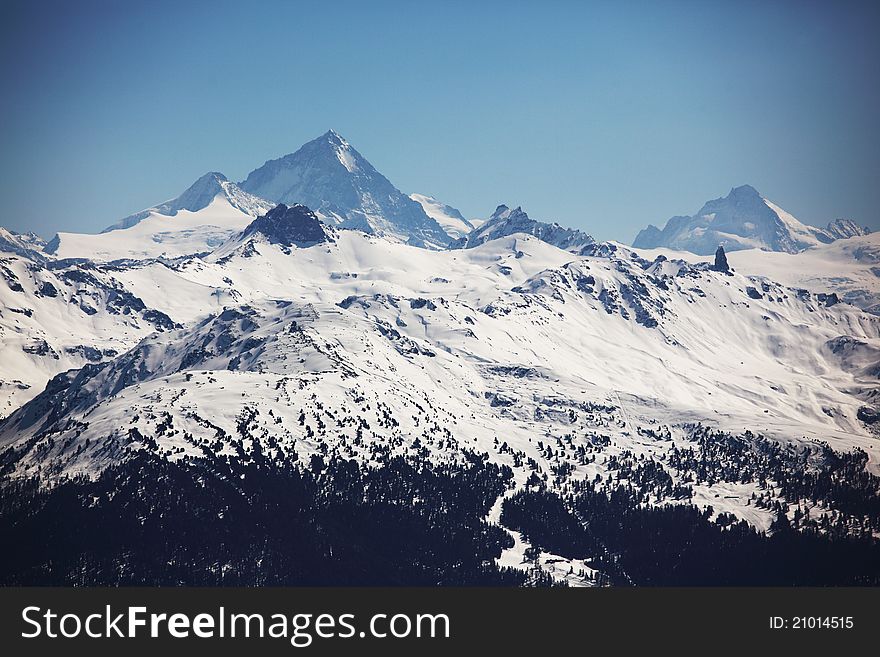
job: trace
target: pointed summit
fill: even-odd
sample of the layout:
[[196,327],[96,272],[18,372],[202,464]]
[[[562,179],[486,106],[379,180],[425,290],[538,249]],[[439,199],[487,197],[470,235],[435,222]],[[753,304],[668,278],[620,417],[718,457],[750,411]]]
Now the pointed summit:
[[732,188],[727,198],[761,198],[760,193],[755,188],[748,184],[743,185]]
[[272,204],[246,193],[233,183],[222,173],[214,171],[204,174],[179,196],[156,206],[141,211],[125,218],[101,231],[103,233],[130,228],[136,225],[153,214],[169,216],[174,216],[182,210],[196,212],[205,208],[220,194],[235,208],[252,216],[256,216],[271,209]]
[[45,258],[40,250],[47,244],[34,233],[20,234],[6,229],[0,226],[0,252],[13,253],[22,257],[39,262],[42,262]]
[[270,243],[285,246],[308,246],[327,241],[326,229],[320,222],[317,216],[307,207],[300,204],[289,207],[281,203],[267,213],[251,222],[242,232],[241,237],[245,238],[257,233],[263,235]]
[[177,210],[184,209],[192,211],[196,211],[206,206],[215,196],[224,191],[223,183],[227,183],[228,180],[225,175],[219,172],[208,172],[198,179],[174,201]]
[[421,246],[443,249],[451,240],[436,221],[427,215],[421,205],[401,192],[335,130],[330,130],[321,136],[305,144],[295,152],[267,162],[249,174],[239,186],[247,192],[278,203],[305,205],[313,209],[321,219],[327,223],[388,237]]
[[269,211],[274,204],[245,192],[219,172],[213,171],[201,176],[178,197],[129,216],[105,229],[98,235],[61,232],[45,247],[45,251],[62,258],[76,258],[83,257],[101,261],[163,257],[173,257],[209,251],[236,234],[253,219]]

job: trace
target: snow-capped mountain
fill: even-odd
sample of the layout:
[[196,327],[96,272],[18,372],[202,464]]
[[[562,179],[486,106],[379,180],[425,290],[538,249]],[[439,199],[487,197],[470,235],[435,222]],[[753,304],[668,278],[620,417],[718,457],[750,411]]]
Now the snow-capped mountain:
[[519,207],[512,209],[505,205],[499,205],[490,218],[454,242],[450,248],[471,248],[498,238],[516,234],[528,234],[567,251],[578,252],[584,247],[594,243],[593,237],[580,230],[565,228],[556,223],[551,224],[533,220]]
[[328,237],[327,229],[321,223],[316,214],[304,205],[295,205],[288,207],[283,204],[279,204],[263,216],[257,218],[242,231],[241,238],[247,238],[253,235],[260,235],[266,238],[270,243],[288,247],[294,246],[305,247],[327,241]]
[[0,227],[0,252],[12,253],[31,260],[41,261],[45,259],[42,251],[46,245],[45,241],[34,233],[20,234]]
[[129,216],[103,230],[102,233],[129,228],[139,223],[153,214],[160,214],[166,216],[174,216],[182,210],[197,212],[209,206],[219,194],[223,195],[231,206],[250,216],[257,216],[272,207],[267,201],[249,194],[227,179],[225,175],[219,172],[209,172],[202,176],[177,198],[165,202],[159,205]]
[[[858,415],[880,388],[876,380],[850,368],[829,345],[844,335],[871,349],[880,348],[880,320],[826,295],[795,290],[766,279],[713,271],[709,265],[659,257],[650,262],[613,243],[580,257],[531,236],[506,236],[464,251],[427,251],[355,231],[339,231],[334,239],[303,246],[277,239],[279,225],[314,225],[306,212],[279,207],[249,234],[251,248],[166,264],[149,261],[127,269],[124,280],[130,294],[147,299],[182,328],[158,333],[109,361],[54,378],[45,392],[0,424],[0,447],[13,447],[15,464],[22,472],[51,462],[58,472],[96,471],[107,464],[94,450],[120,457],[134,447],[178,454],[202,453],[204,436],[234,436],[242,417],[248,416],[252,435],[270,435],[277,421],[285,427],[278,448],[307,454],[318,447],[318,436],[306,437],[297,418],[301,411],[363,418],[372,436],[362,449],[379,441],[404,451],[425,447],[438,458],[455,458],[455,441],[466,441],[507,464],[511,454],[496,452],[495,436],[547,468],[559,461],[543,452],[533,437],[602,434],[624,449],[637,449],[638,428],[663,423],[705,422],[731,431],[749,427],[784,438],[816,437],[847,449],[857,445],[874,453],[876,441]],[[343,429],[320,435],[330,448],[359,451]],[[448,439],[429,441],[424,428],[440,420],[451,430]],[[179,289],[186,302],[155,290],[160,271],[167,289]],[[755,522],[769,522],[732,502],[730,508]],[[382,420],[386,408],[392,409],[397,425]],[[34,281],[24,296],[37,295]],[[156,437],[142,444],[136,435]]]
[[303,204],[311,208],[327,223],[371,233],[430,248],[444,248],[451,240],[437,221],[427,215],[420,204],[401,192],[379,172],[339,134],[331,130],[292,153],[267,162],[249,174],[239,187],[259,197],[286,204]]
[[267,213],[255,219],[241,232],[207,256],[206,260],[215,261],[219,259],[228,260],[234,253],[249,257],[257,253],[255,245],[261,243],[277,245],[283,249],[285,253],[289,253],[290,246],[302,248],[333,240],[336,230],[320,221],[316,214],[307,207],[302,205],[287,206],[281,203]]
[[[165,313],[155,310],[134,294],[116,277],[118,270],[86,262],[57,261],[10,252],[0,242],[0,416],[6,415],[41,391],[48,379],[63,371],[102,361],[128,350],[147,335],[175,327],[174,323]],[[153,297],[168,293],[154,291]]]
[[732,188],[728,196],[707,202],[699,212],[691,216],[678,216],[670,218],[662,230],[652,225],[640,231],[633,243],[634,247],[648,249],[662,247],[704,255],[711,255],[722,244],[727,252],[753,248],[790,253],[795,253],[811,247],[832,242],[836,237],[825,230],[804,224],[775,204],[763,197],[750,185]]
[[86,258],[98,261],[182,256],[211,250],[245,227],[252,219],[268,211],[274,204],[245,192],[219,172],[210,172],[201,177],[177,198],[132,215],[109,227],[97,235],[61,232],[46,246],[46,251],[60,258]]
[[436,220],[451,238],[456,239],[463,237],[475,228],[474,224],[466,219],[459,210],[430,196],[419,194],[410,194],[411,198],[420,204],[428,216]]
[[[197,459],[258,463],[268,455],[277,463],[325,463],[344,458],[375,468],[396,456],[441,468],[477,462],[509,469],[510,483],[491,495],[486,520],[498,527],[508,500],[520,492],[626,479],[638,492],[640,505],[694,504],[720,523],[737,518],[762,531],[770,528],[783,509],[801,508],[801,498],[774,482],[782,465],[769,470],[766,437],[785,445],[783,467],[823,469],[844,461],[821,450],[865,456],[859,471],[878,469],[880,319],[842,302],[837,294],[789,287],[765,273],[748,277],[736,259],[741,255],[804,257],[755,251],[730,254],[731,271],[720,271],[694,255],[646,257],[615,243],[584,243],[584,235],[524,219],[506,208],[493,217],[498,232],[514,231],[461,250],[427,250],[376,235],[326,226],[307,207],[281,205],[250,222],[208,255],[102,264],[49,260],[45,266],[10,252],[0,258],[0,375],[9,415],[0,421],[0,452],[5,473],[54,481],[68,474],[96,475],[142,454],[176,463]],[[579,585],[590,582],[598,563],[544,550],[538,566],[551,578]],[[528,536],[511,529],[511,543],[497,563],[527,571]],[[852,512],[831,500],[813,510],[861,528]],[[841,241],[824,248],[867,241],[874,235]],[[564,249],[547,242],[556,236]]]
[[[846,238],[841,237],[828,244],[824,244],[796,253],[774,252],[758,249],[745,249],[736,251],[728,256],[730,265],[741,273],[758,278],[767,278],[784,284],[796,289],[805,289],[818,293],[834,293],[843,301],[875,315],[880,315],[880,233],[870,233]],[[705,259],[689,251],[678,251],[661,247],[649,249],[637,249],[641,255],[651,259],[661,256],[693,262],[698,262]]]
[[828,223],[826,230],[830,235],[836,239],[847,239],[852,237],[863,236],[867,235],[871,233],[870,229],[864,226],[858,224],[852,220],[840,218]]

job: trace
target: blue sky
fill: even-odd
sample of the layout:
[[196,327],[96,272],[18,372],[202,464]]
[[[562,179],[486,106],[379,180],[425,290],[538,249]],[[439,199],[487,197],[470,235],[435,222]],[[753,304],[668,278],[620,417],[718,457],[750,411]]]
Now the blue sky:
[[434,195],[472,217],[487,216],[497,204],[521,205],[534,217],[590,230],[597,238],[630,241],[642,226],[697,211],[705,200],[726,194],[732,186],[748,183],[803,220],[817,225],[843,215],[880,230],[880,39],[876,38],[880,13],[865,2],[516,2],[102,2],[74,2],[4,2],[0,7],[0,186],[3,202],[0,225],[50,236],[57,230],[96,231],[132,212],[177,195],[205,171],[218,170],[237,181],[266,160],[290,152],[332,127],[342,134],[401,190]]

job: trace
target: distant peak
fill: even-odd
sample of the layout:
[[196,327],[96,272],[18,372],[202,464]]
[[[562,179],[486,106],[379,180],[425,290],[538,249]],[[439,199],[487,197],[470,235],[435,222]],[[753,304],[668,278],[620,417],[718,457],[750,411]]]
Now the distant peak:
[[200,177],[178,198],[183,199],[188,198],[189,196],[201,194],[208,190],[216,190],[219,192],[221,188],[221,183],[229,182],[226,176],[219,172],[213,171],[204,174]]
[[739,198],[756,197],[761,198],[760,193],[755,188],[747,184],[746,184],[732,188],[729,194],[729,197]]
[[281,203],[253,221],[242,231],[242,237],[247,237],[255,233],[260,233],[271,243],[280,244],[284,246],[304,246],[327,241],[327,235],[316,214],[305,205],[295,204],[288,206]]
[[504,204],[499,204],[496,208],[492,215],[492,218],[496,218],[510,212],[510,208]]
[[339,164],[350,173],[355,173],[361,169],[362,157],[350,144],[347,140],[334,130],[330,129],[322,135],[307,143],[296,152],[284,156],[284,160],[290,162],[295,161],[303,153],[319,153],[321,157],[338,160]]
[[333,129],[330,129],[321,137],[333,143],[342,144],[346,144],[347,142],[344,137]]
[[245,192],[229,180],[222,172],[210,171],[201,176],[181,194],[177,197],[131,215],[104,229],[102,233],[129,228],[139,223],[154,213],[173,217],[181,210],[196,212],[210,205],[217,196],[222,194],[230,205],[247,214],[255,216],[271,207],[270,203]]
[[504,204],[500,204],[496,209],[491,218],[493,220],[506,220],[510,218],[528,220],[529,218],[527,214],[522,209],[520,205],[512,209],[508,206]]
[[826,230],[834,239],[846,239],[852,237],[868,235],[872,232],[868,227],[861,225],[850,219],[839,218],[828,223]]

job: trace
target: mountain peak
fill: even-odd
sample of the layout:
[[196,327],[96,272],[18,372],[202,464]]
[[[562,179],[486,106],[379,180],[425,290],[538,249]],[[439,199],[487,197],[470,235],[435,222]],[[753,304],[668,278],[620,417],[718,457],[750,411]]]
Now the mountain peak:
[[836,239],[846,239],[853,237],[868,235],[871,231],[868,227],[860,225],[850,219],[839,218],[828,223],[826,231]]
[[130,228],[153,214],[172,216],[183,210],[196,212],[207,207],[221,193],[233,207],[252,216],[257,216],[271,207],[270,203],[245,192],[229,180],[222,172],[211,171],[202,175],[182,193],[178,197],[131,215],[104,229],[103,233]]
[[0,252],[11,252],[31,260],[40,261],[45,260],[41,251],[46,244],[44,240],[32,232],[21,234],[14,231],[8,230],[0,226]]
[[245,191],[277,203],[293,204],[298,203],[308,206],[326,223],[388,237],[418,245],[441,249],[449,243],[450,237],[437,222],[427,214],[419,203],[404,194],[379,172],[348,142],[333,129],[305,144],[295,152],[267,162],[250,173],[240,185]]
[[762,198],[759,192],[755,188],[748,184],[745,184],[732,188],[728,196],[734,198]]
[[339,156],[339,153],[344,153],[353,151],[348,141],[340,134],[334,130],[330,129],[320,137],[309,143],[311,143],[322,146],[329,146],[332,151],[337,154],[340,163],[348,168],[347,164],[354,164],[356,159],[364,159],[355,151],[345,158]]
[[534,220],[519,206],[511,210],[507,205],[501,204],[496,209],[491,218],[468,234],[455,242],[451,248],[472,248],[491,240],[515,234],[525,234],[530,235],[564,250],[578,252],[586,246],[594,243],[592,236],[580,230],[564,228],[555,223],[547,223]]
[[514,214],[523,212],[519,206],[513,210],[505,204],[499,204],[486,223],[497,222],[505,219]]
[[289,207],[284,204],[279,204],[264,215],[257,218],[248,225],[241,234],[242,239],[248,237],[256,233],[260,233],[271,243],[288,247],[293,246],[308,246],[327,241],[327,235],[323,226],[315,213],[305,205],[295,204]]
[[808,248],[833,241],[834,237],[822,229],[806,225],[780,207],[765,198],[751,185],[746,184],[732,188],[727,196],[710,200],[693,216],[676,216],[669,219],[662,230],[652,226],[640,231],[633,244],[636,248],[650,248],[663,247],[694,252],[700,255],[712,255],[720,243],[727,252],[744,249],[759,249],[795,253]]
[[176,199],[177,210],[186,209],[194,211],[205,207],[218,193],[222,192],[224,188],[222,183],[228,182],[227,176],[219,172],[213,171],[205,174],[200,177],[186,190]]

